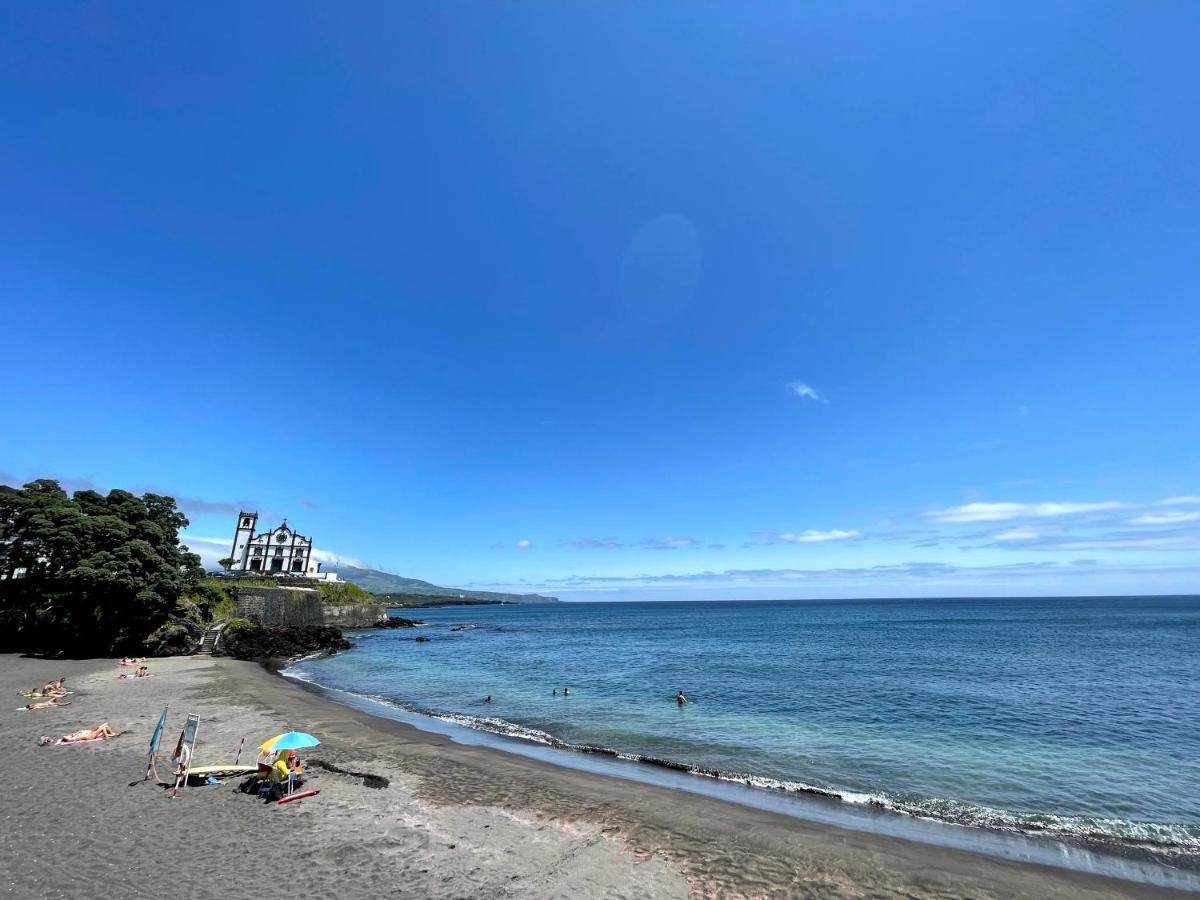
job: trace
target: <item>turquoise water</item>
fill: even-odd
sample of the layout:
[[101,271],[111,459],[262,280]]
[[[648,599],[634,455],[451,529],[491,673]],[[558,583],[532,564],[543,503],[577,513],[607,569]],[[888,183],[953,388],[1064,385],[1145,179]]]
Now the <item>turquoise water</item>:
[[[421,610],[424,629],[353,632],[354,651],[300,663],[289,673],[328,686],[384,699],[475,728],[556,746],[601,748],[783,792],[818,792],[959,824],[1040,834],[1139,852],[1191,868],[1200,861],[1200,598],[1194,597],[512,605]],[[681,688],[693,702],[681,707],[673,699]]]

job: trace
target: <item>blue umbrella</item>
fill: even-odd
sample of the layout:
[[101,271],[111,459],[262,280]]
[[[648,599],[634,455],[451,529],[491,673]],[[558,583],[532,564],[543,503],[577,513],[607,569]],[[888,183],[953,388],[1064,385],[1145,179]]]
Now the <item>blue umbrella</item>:
[[320,741],[311,735],[303,732],[290,731],[269,740],[260,746],[263,751],[271,752],[302,749],[319,745]]

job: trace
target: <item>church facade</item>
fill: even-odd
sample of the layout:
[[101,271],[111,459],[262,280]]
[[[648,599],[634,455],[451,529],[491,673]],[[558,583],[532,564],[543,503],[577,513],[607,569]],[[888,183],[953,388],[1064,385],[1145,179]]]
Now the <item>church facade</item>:
[[299,533],[284,520],[279,527],[261,533],[257,532],[258,512],[239,512],[230,558],[234,561],[230,567],[230,572],[301,577],[326,581],[338,581],[336,573],[321,571],[321,563],[314,559],[312,538]]

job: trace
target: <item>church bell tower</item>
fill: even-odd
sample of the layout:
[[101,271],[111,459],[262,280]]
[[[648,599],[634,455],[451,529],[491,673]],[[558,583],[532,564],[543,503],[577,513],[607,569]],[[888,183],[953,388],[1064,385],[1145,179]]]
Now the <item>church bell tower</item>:
[[239,513],[232,550],[230,556],[233,560],[231,571],[246,571],[248,563],[247,559],[250,541],[254,536],[259,513],[243,511]]

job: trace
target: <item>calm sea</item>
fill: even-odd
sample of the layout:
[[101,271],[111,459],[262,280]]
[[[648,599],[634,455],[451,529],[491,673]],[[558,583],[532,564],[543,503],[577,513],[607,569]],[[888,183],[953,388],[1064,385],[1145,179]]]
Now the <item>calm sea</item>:
[[[481,729],[554,746],[608,748],[625,756],[677,763],[703,774],[784,792],[825,791],[850,803],[883,805],[898,812],[972,826],[1040,834],[1143,852],[1191,868],[1200,860],[1200,599],[1196,597],[977,599],[516,605],[421,610],[424,629],[355,632],[352,652],[299,663],[290,674]],[[673,699],[679,689],[693,702],[681,707]]]

